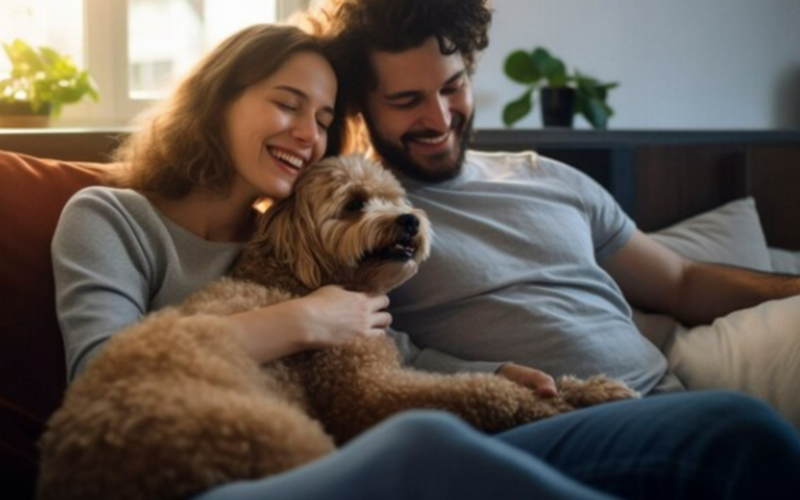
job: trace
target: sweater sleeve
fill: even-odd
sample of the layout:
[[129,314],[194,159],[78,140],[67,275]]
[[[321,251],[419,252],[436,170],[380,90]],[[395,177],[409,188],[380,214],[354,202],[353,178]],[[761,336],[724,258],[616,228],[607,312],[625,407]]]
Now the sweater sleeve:
[[65,207],[55,232],[51,250],[56,290],[56,306],[66,352],[68,376],[70,381],[85,368],[87,361],[97,353],[100,347],[112,334],[141,319],[147,313],[151,267],[143,241],[125,210],[101,189],[90,188],[75,195]]

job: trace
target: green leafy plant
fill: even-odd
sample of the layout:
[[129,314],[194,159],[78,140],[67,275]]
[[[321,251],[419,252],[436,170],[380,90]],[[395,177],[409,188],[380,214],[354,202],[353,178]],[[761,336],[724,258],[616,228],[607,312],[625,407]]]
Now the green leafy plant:
[[99,101],[99,95],[95,85],[87,71],[78,69],[69,57],[61,54],[52,48],[42,46],[35,49],[22,40],[17,39],[9,43],[3,43],[4,50],[11,64],[11,70],[0,76],[0,102],[11,103],[28,103],[32,113],[37,113],[50,108],[51,115],[55,117],[59,116],[63,105],[76,103],[87,97],[95,101]]
[[559,88],[572,87],[576,92],[575,113],[582,115],[596,129],[606,129],[609,118],[613,115],[613,109],[606,103],[608,91],[618,86],[617,82],[605,83],[581,73],[577,69],[571,75],[562,60],[554,56],[544,48],[538,47],[529,52],[518,50],[513,52],[505,59],[504,72],[509,78],[528,87],[521,96],[506,104],[503,111],[503,123],[509,127],[532,112],[536,95],[543,87]]

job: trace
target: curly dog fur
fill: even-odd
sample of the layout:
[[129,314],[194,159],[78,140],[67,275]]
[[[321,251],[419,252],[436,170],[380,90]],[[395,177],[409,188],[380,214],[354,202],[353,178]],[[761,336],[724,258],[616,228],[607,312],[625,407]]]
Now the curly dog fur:
[[495,432],[579,407],[636,396],[628,387],[600,375],[585,381],[567,377],[559,381],[560,397],[541,400],[534,392],[493,374],[438,375],[405,369],[390,337],[364,337],[340,347],[298,354],[259,367],[232,339],[224,316],[310,293],[321,286],[335,283],[366,292],[386,292],[412,276],[429,252],[430,230],[425,214],[409,206],[401,186],[389,172],[360,156],[330,158],[304,171],[297,180],[294,195],[268,210],[230,277],[215,282],[182,305],[157,312],[109,340],[103,351],[71,386],[60,409],[53,416],[43,437],[39,500],[101,498],[134,499],[180,499],[225,482],[269,476],[312,462],[390,415],[412,408],[440,409],[454,413],[483,431]]

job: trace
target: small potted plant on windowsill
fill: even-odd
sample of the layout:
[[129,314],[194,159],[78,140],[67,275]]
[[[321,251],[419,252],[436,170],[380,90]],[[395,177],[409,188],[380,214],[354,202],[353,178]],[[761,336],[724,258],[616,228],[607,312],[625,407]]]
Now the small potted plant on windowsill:
[[64,105],[78,102],[87,97],[95,101],[99,101],[99,95],[95,85],[87,71],[78,69],[68,56],[63,55],[49,47],[34,48],[18,38],[10,43],[3,43],[4,50],[11,64],[10,71],[0,73],[0,127],[19,127],[46,126],[49,122],[50,117],[58,117]]
[[572,127],[573,116],[580,113],[595,129],[605,129],[613,111],[606,101],[609,90],[617,87],[618,83],[603,83],[576,70],[570,75],[563,61],[540,46],[529,52],[518,50],[513,52],[505,59],[504,72],[511,79],[528,87],[522,95],[506,104],[503,111],[503,121],[506,126],[511,126],[526,116],[532,111],[537,92],[541,102],[543,123],[545,127]]

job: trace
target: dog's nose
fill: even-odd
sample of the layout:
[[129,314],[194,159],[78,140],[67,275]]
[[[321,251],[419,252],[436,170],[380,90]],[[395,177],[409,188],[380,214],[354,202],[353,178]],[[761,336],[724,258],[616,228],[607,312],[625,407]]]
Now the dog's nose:
[[397,217],[396,222],[403,230],[407,235],[414,236],[418,233],[420,221],[415,215],[411,214],[404,214]]

